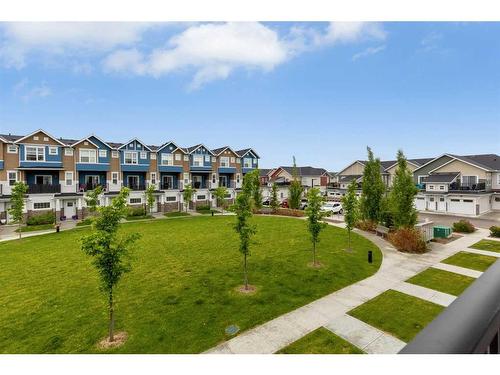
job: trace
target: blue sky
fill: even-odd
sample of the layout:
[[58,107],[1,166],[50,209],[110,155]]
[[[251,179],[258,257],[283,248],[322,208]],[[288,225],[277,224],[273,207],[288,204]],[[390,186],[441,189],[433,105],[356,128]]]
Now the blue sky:
[[358,24],[321,23],[177,24],[0,24],[0,133],[24,134],[42,128],[57,136],[77,138],[93,133],[108,141],[124,141],[137,136],[149,144],[160,144],[170,139],[186,147],[200,142],[214,148],[228,144],[236,148],[254,147],[260,155],[262,167],[290,164],[294,154],[299,165],[312,165],[337,171],[354,159],[364,158],[368,144],[381,159],[392,159],[400,147],[410,158],[436,156],[445,152],[461,154],[499,153],[500,146],[500,23],[404,23]]

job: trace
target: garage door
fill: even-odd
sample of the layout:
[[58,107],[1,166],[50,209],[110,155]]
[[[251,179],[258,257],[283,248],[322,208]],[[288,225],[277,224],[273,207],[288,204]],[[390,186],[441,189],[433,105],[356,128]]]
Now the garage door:
[[455,214],[459,214],[474,215],[475,213],[475,207],[474,200],[470,199],[450,199],[450,201],[448,207],[448,211],[451,213]]
[[421,211],[425,210],[425,198],[423,197],[417,197],[415,200],[415,206],[417,210],[421,210]]

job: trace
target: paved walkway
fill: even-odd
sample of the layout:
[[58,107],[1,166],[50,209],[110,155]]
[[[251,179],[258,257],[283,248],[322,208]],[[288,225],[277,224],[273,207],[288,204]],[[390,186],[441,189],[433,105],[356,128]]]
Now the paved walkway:
[[476,254],[490,256],[500,258],[500,253],[498,252],[483,250],[477,249],[467,248],[463,250],[466,252],[473,253],[475,253]]
[[434,303],[446,307],[450,305],[456,298],[456,296],[441,292],[428,288],[406,282],[402,282],[391,289]]
[[482,272],[474,270],[467,268],[457,266],[443,263],[438,263],[434,265],[432,265],[432,268],[434,268],[467,276],[471,277],[476,278],[480,277],[482,274]]
[[[436,243],[431,244],[432,250],[424,255],[399,253],[387,242],[372,234],[358,231],[357,232],[375,243],[383,252],[383,261],[378,272],[372,276],[333,293],[245,332],[207,351],[214,354],[233,353],[243,354],[248,353],[270,354],[279,350],[318,328],[324,326],[370,353],[397,353],[405,345],[401,341],[366,324],[346,315],[347,312],[386,291],[390,289],[403,289],[407,292],[423,296],[443,305],[451,303],[452,297],[435,291],[429,292],[405,285],[404,281],[475,243],[488,235],[488,231],[481,229],[445,245]],[[343,224],[329,224],[343,228]]]

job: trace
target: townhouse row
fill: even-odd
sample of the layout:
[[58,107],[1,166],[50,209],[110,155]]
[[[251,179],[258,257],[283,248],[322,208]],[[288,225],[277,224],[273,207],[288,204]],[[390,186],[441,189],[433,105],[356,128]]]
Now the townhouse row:
[[231,201],[241,187],[244,174],[258,168],[259,156],[252,148],[236,151],[228,146],[212,149],[200,144],[190,147],[180,147],[171,141],[158,146],[148,145],[136,138],[125,143],[105,142],[94,134],[79,140],[57,138],[42,130],[38,130],[30,134],[23,136],[7,134],[0,134],[0,220],[9,222],[8,211],[12,186],[20,180],[28,184],[28,193],[26,203],[26,215],[30,216],[50,211],[54,212],[56,218],[71,219],[81,218],[86,216],[84,194],[100,185],[104,191],[100,203],[106,206],[122,187],[128,187],[131,191],[128,202],[132,206],[145,204],[145,190],[150,184],[155,187],[155,204],[152,211],[166,211],[177,210],[182,207],[182,192],[188,183],[197,190],[191,205],[215,205],[212,191],[220,185],[228,188],[227,199]]
[[[408,168],[412,171],[415,184],[419,190],[415,200],[415,207],[422,212],[431,212],[461,216],[478,216],[493,211],[500,211],[500,156],[496,154],[464,155],[444,154],[434,158],[408,159]],[[327,191],[330,197],[340,198],[344,194],[350,182],[355,180],[358,185],[358,194],[360,194],[365,161],[356,160],[338,173],[332,180],[334,186]],[[381,161],[381,172],[383,180],[389,189],[392,185],[397,167],[397,160]]]

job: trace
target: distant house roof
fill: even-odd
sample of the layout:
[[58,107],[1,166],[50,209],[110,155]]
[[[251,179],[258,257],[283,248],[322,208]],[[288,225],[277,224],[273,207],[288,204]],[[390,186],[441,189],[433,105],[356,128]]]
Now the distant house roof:
[[463,156],[450,154],[449,155],[457,159],[477,166],[484,169],[493,170],[500,170],[500,156],[495,154],[490,154],[468,155]]
[[460,174],[459,172],[449,172],[445,173],[435,173],[428,176],[423,179],[423,182],[428,183],[450,183],[454,181]]
[[339,182],[345,183],[350,182],[353,180],[356,180],[363,177],[362,175],[344,175],[339,177]]
[[259,169],[259,176],[262,177],[267,176],[267,174],[273,169]]
[[215,155],[209,148],[204,145],[200,143],[200,144],[195,145],[190,147],[184,148],[182,149],[186,151],[185,152],[190,154],[191,153],[197,150],[198,148],[203,147],[211,154],[215,156]]
[[13,142],[17,141],[17,140],[22,138],[22,136],[7,134],[0,134],[0,137],[8,142]]
[[261,158],[260,157],[252,148],[247,148],[245,149],[235,151],[235,152],[238,156],[243,157],[250,152],[254,153],[257,158]]
[[[297,167],[297,172],[299,176],[319,176],[328,172],[323,168],[319,168],[308,166],[304,166],[306,167]],[[293,167],[291,166],[282,166],[278,167],[281,168],[290,174],[293,175]]]
[[230,146],[226,146],[211,150],[213,154],[215,154],[217,156],[221,154],[223,152],[228,149],[232,152],[238,155],[239,156]]

